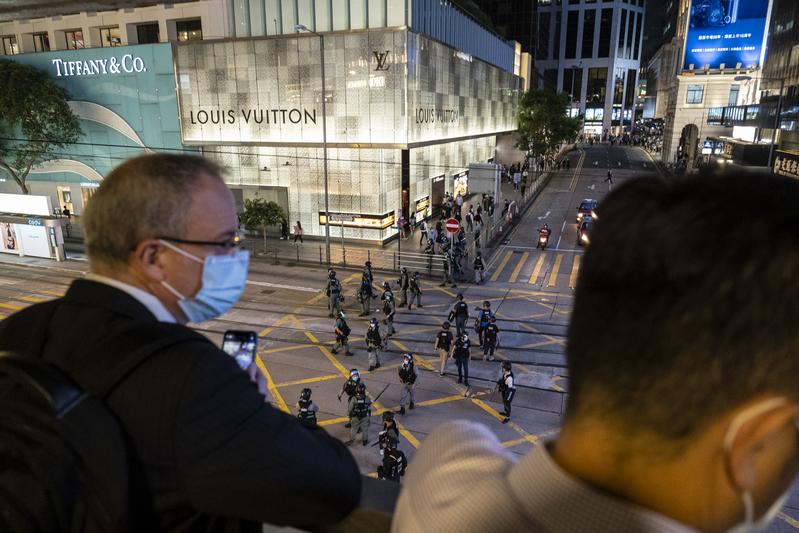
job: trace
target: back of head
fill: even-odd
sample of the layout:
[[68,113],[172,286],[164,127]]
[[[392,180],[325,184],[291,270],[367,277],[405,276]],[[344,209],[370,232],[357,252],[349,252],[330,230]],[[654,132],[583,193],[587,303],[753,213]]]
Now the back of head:
[[799,283],[799,233],[794,222],[799,198],[799,182],[788,178],[747,175],[725,175],[713,177],[675,180],[641,179],[628,182],[607,196],[580,271],[568,337],[568,364],[570,380],[569,418],[587,417],[614,422],[633,433],[646,434],[677,443],[690,439],[715,419],[759,395],[774,394],[796,399],[799,393],[794,380],[799,373]]
[[216,163],[199,156],[156,153],[132,158],[113,169],[104,180],[88,204],[83,217],[87,251],[93,266],[100,264],[116,269],[123,268],[127,263],[131,251],[143,240],[160,236],[180,237],[184,233],[187,214],[191,205],[193,191],[202,180],[210,178],[222,181],[222,170]]

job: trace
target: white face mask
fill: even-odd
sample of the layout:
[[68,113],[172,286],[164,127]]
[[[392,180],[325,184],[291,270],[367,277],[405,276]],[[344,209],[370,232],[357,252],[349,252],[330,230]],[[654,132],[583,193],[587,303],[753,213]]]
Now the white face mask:
[[[744,521],[727,530],[727,533],[758,533],[766,531],[769,525],[776,517],[788,498],[790,487],[756,520],[754,504],[751,492],[746,490],[741,491],[740,495],[743,503],[745,514]],[[776,398],[756,405],[738,414],[731,422],[724,439],[724,450],[725,454],[729,453],[735,438],[743,425],[754,417],[786,404],[786,399]]]

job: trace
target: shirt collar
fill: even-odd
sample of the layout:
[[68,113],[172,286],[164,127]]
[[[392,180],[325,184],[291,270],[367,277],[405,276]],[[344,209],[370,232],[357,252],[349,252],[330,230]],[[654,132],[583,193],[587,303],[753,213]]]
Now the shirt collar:
[[152,294],[130,284],[109,277],[94,273],[86,275],[86,279],[111,286],[125,292],[145,306],[155,317],[159,322],[176,323],[174,316],[170,313],[159,299]]
[[[522,511],[531,520],[540,524],[549,530],[565,533],[582,533],[589,530],[595,533],[611,533],[622,531],[633,533],[656,532],[663,533],[696,533],[696,530],[665,516],[608,494],[602,493],[564,471],[552,458],[545,445],[534,445],[532,450],[509,472],[508,482]],[[590,525],[585,521],[590,519]]]

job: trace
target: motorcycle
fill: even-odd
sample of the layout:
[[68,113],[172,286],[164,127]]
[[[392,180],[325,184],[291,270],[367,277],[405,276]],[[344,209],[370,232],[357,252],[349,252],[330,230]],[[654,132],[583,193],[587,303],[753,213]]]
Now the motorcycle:
[[540,232],[539,234],[538,241],[536,248],[540,247],[542,251],[544,251],[548,243],[549,238],[549,234],[544,232]]

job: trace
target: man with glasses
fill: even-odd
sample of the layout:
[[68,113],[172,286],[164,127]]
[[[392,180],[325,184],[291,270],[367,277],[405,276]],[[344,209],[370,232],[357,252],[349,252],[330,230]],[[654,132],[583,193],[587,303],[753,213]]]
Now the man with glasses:
[[152,508],[137,510],[142,515],[153,514],[152,523],[139,530],[261,531],[259,521],[307,529],[337,522],[358,504],[360,489],[360,473],[348,449],[321,429],[306,429],[293,417],[276,410],[263,400],[264,380],[254,361],[246,370],[206,338],[189,330],[184,324],[208,321],[229,311],[245,289],[249,254],[240,248],[235,203],[216,163],[194,156],[152,154],[131,159],[114,169],[105,179],[85,211],[83,219],[91,275],[73,282],[62,298],[26,309],[0,323],[0,349],[45,359],[62,369],[89,392],[93,383],[85,378],[93,366],[114,369],[117,360],[121,365],[142,347],[164,338],[165,343],[132,369],[105,400],[127,434],[135,460],[132,473],[145,484],[138,496],[148,499]]

